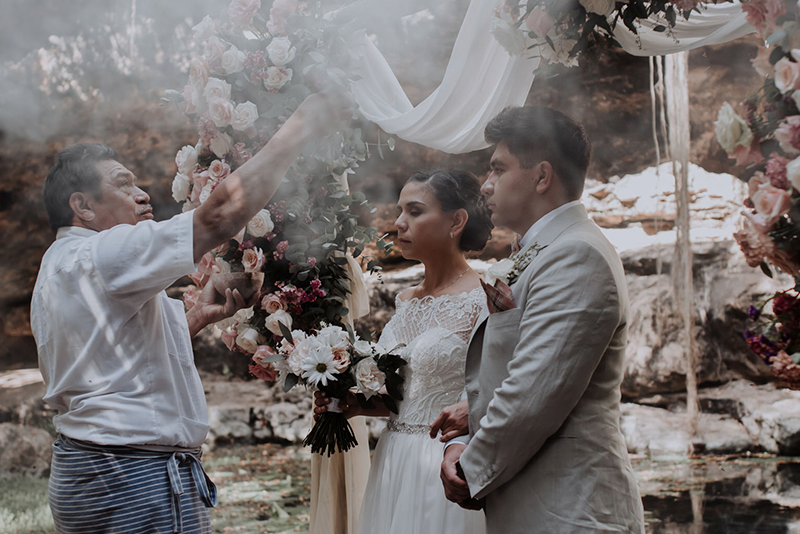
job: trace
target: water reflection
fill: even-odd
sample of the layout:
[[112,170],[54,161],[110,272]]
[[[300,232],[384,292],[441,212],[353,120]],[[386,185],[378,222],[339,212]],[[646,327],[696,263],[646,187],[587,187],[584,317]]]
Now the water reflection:
[[683,460],[633,458],[634,466],[639,478],[647,520],[647,534],[800,534],[800,458],[744,456],[740,457],[717,457]]

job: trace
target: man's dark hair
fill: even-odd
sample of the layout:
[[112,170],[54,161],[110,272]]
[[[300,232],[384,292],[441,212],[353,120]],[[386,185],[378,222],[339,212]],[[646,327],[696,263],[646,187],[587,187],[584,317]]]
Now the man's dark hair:
[[518,159],[522,168],[531,168],[543,161],[548,161],[554,169],[568,195],[574,199],[579,199],[583,190],[586,173],[591,157],[591,144],[582,126],[564,113],[546,107],[507,107],[488,123],[484,132],[486,141],[493,145],[504,143],[511,154]]
[[46,177],[44,187],[44,202],[52,230],[57,231],[59,227],[72,225],[74,214],[69,204],[69,199],[73,192],[81,192],[93,194],[96,198],[100,199],[100,182],[102,177],[96,167],[97,162],[117,159],[117,153],[111,148],[102,144],[81,143],[72,145],[64,149],[56,155],[55,163]]

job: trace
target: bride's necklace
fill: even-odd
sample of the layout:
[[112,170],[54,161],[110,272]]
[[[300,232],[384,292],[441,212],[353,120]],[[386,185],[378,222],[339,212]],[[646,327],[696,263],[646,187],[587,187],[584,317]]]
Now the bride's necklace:
[[431,293],[431,296],[433,296],[456,283],[461,278],[468,272],[472,269],[468,266],[466,270],[462,272],[459,276],[446,285],[442,287]]

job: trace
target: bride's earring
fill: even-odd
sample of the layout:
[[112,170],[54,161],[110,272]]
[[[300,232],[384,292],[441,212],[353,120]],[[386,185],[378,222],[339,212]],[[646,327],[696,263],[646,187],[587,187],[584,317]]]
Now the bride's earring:
[[450,235],[451,240],[454,236],[454,234],[451,230]]

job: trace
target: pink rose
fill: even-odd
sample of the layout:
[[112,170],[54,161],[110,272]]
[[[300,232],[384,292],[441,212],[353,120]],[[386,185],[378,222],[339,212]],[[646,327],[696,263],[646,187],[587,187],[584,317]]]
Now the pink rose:
[[267,29],[271,36],[281,36],[286,35],[286,19],[271,16],[267,23]]
[[222,340],[226,346],[230,351],[235,350],[236,343],[236,339],[238,334],[235,328],[230,328],[222,331]]
[[269,315],[279,310],[286,310],[286,305],[280,297],[280,296],[274,293],[270,293],[263,297],[261,302],[261,306]]
[[350,355],[348,351],[344,348],[340,347],[332,347],[332,352],[334,356],[334,366],[337,372],[341,373],[347,370],[350,365]]
[[204,89],[210,77],[210,69],[208,63],[203,59],[195,56],[191,61],[190,66],[189,83],[200,90]]
[[252,374],[258,378],[266,381],[273,382],[277,380],[279,375],[277,371],[271,362],[265,366],[258,364],[249,364],[249,370]]
[[285,19],[289,17],[297,8],[299,4],[296,0],[275,0],[270,10],[270,16],[279,16]]
[[776,87],[784,94],[796,89],[800,88],[800,64],[784,57],[775,64],[775,77],[774,79]]
[[210,178],[218,182],[226,177],[230,172],[230,166],[226,163],[220,160],[214,160],[210,165],[208,169],[208,173]]
[[226,50],[225,46],[218,37],[214,36],[203,42],[204,49],[203,58],[207,61],[209,65],[221,62],[222,57]]
[[252,357],[253,361],[260,366],[266,367],[272,364],[270,363],[263,361],[277,354],[275,350],[267,345],[260,345]]
[[775,139],[778,141],[781,148],[787,155],[792,156],[800,155],[800,115],[793,115],[784,119],[774,133]]
[[209,252],[204,255],[198,265],[198,271],[189,275],[196,284],[201,288],[205,286],[212,274],[219,272],[219,268],[216,263],[214,256]]
[[196,304],[199,297],[199,291],[194,287],[190,287],[183,295],[184,304],[187,311],[193,308]]
[[240,26],[245,27],[251,25],[253,19],[256,13],[261,7],[261,0],[233,0],[229,6],[228,13],[232,21]]
[[544,38],[551,30],[554,24],[553,18],[547,13],[543,7],[537,6],[536,8],[532,9],[528,15],[525,23],[528,29],[532,31],[540,38]]
[[763,184],[769,184],[769,181],[762,172],[758,171],[749,179],[748,184],[748,198],[752,198],[758,190],[759,186]]
[[757,191],[750,197],[756,211],[756,215],[748,214],[751,222],[761,231],[765,233],[771,231],[777,221],[791,209],[791,195],[785,190],[777,188],[768,183],[763,183],[758,186]]
[[242,262],[245,272],[258,272],[264,264],[265,257],[263,251],[256,247],[248,249],[243,252]]

